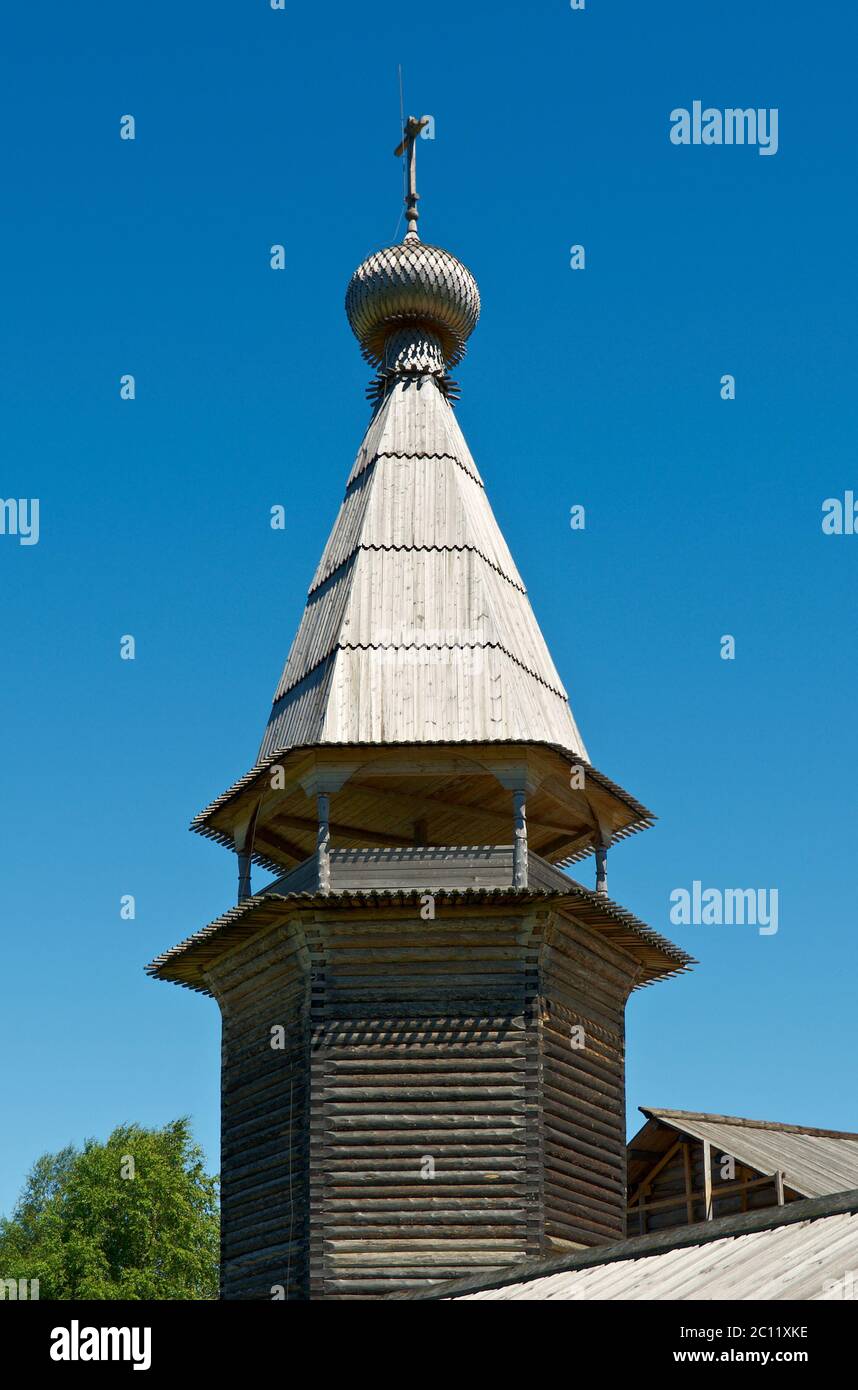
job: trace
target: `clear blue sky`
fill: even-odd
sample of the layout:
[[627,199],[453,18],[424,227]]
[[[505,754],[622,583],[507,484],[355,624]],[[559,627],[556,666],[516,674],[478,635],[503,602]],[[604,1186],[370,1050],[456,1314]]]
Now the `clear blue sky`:
[[[407,108],[436,117],[436,141],[420,144],[423,230],[474,269],[485,307],[460,377],[460,417],[596,764],[659,813],[658,825],[610,854],[610,893],[701,958],[694,975],[634,995],[628,1013],[628,1104],[646,1103],[858,1130],[855,1096],[856,538],[822,536],[821,502],[856,488],[855,12],[843,3],[729,0],[714,7],[587,0],[587,9],[496,0],[428,8],[384,0],[270,7],[267,0],[63,4],[51,0],[6,14],[0,92],[4,126],[2,495],[41,499],[40,544],[2,537],[2,1034],[0,1210],[8,1210],[35,1156],[130,1120],[152,1125],[189,1112],[213,1167],[218,1163],[219,1016],[215,1002],[145,978],[144,962],[212,919],[235,900],[234,857],[186,831],[191,816],[252,764],[278,675],[367,418],[364,366],[341,310],[346,280],[362,256],[393,239],[400,199],[396,63],[404,63]],[[669,927],[669,893],[697,879],[706,886],[778,888],[781,929],[768,939],[742,927]],[[779,151],[671,145],[668,113],[691,102],[779,109]],[[571,504],[586,504],[587,532],[569,531]],[[119,376],[136,375],[137,401],[119,401]],[[586,245],[587,271],[569,270],[569,245]],[[269,270],[268,247],[286,245],[287,270]],[[119,897],[137,896],[137,921],[120,921]],[[285,534],[267,525],[273,503],[287,506]],[[137,661],[119,661],[123,633],[136,636]],[[124,113],[137,118],[136,142],[118,139]],[[722,374],[736,375],[736,401],[720,400]],[[723,633],[736,636],[736,661],[719,659]]]

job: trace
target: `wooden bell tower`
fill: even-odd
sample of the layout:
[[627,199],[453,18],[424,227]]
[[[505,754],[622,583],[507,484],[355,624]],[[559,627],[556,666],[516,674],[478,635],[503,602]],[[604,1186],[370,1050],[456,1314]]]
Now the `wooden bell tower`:
[[[370,391],[374,409],[277,689],[257,761],[251,771],[197,817],[192,827],[237,853],[239,904],[151,964],[150,974],[213,995],[222,1011],[222,1297],[232,1299],[372,1298],[623,1236],[625,1215],[624,1010],[630,990],[687,969],[691,958],[607,898],[607,847],[652,823],[650,812],[591,765],[562,685],[452,409],[456,389],[449,375],[480,315],[477,283],[457,258],[417,237],[413,117],[402,145],[409,157],[408,230],[402,243],[372,254],[353,275],[345,301],[349,321],[376,376]],[[597,890],[585,889],[562,870],[594,854]],[[253,893],[253,864],[276,876]]]

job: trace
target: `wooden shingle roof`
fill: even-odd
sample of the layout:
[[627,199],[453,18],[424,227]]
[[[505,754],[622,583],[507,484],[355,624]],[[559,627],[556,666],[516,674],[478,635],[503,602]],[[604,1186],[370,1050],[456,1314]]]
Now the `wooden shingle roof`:
[[[326,912],[345,911],[351,918],[362,912],[387,915],[405,912],[412,919],[422,903],[426,889],[395,889],[320,893],[316,891],[279,892],[275,884],[243,901],[171,949],[156,957],[146,968],[149,975],[207,994],[206,969],[221,954],[264,929],[287,921],[295,912],[320,910]],[[450,913],[454,919],[466,908],[498,909],[540,904],[567,915],[635,958],[641,966],[636,988],[683,973],[696,963],[692,957],[606,896],[594,893],[570,879],[566,888],[441,888],[434,892],[439,923]]]
[[262,760],[278,748],[377,741],[387,744],[516,740],[552,743],[581,758],[588,757],[563,687],[449,401],[432,376],[397,382],[378,406],[360,448],[341,507],[312,584],[305,611],[279,681],[259,755]]

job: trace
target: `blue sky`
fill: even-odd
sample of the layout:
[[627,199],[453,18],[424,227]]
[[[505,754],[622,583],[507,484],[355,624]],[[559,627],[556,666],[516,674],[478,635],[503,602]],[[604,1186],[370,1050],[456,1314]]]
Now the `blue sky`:
[[[52,1],[6,14],[0,92],[4,130],[2,497],[40,498],[40,543],[0,536],[3,611],[2,902],[0,1211],[9,1209],[36,1155],[131,1120],[154,1125],[189,1112],[214,1169],[218,1162],[219,1017],[213,1001],[145,979],[144,963],[218,914],[235,899],[233,856],[185,831],[190,817],[252,764],[279,671],[368,416],[365,368],[342,313],[343,290],[357,261],[393,238],[399,211],[397,62],[404,65],[407,108],[435,116],[435,140],[419,146],[423,236],[456,252],[477,274],[485,310],[463,366],[460,417],[596,765],[658,812],[658,825],[610,854],[610,893],[701,959],[694,975],[635,994],[628,1011],[628,1102],[858,1130],[855,1100],[856,537],[822,535],[821,502],[857,486],[853,11],[839,4],[731,0],[707,9],[682,3],[471,3],[432,10],[379,0],[270,9],[268,0],[66,5]],[[670,927],[669,893],[698,879],[706,886],[778,888],[779,933],[763,938],[747,927]],[[779,110],[779,151],[671,145],[669,113],[692,102]],[[119,376],[134,373],[138,399],[119,401]],[[587,270],[569,270],[570,244],[586,245]],[[572,504],[587,506],[587,531],[569,530]],[[119,898],[136,895],[137,920],[120,921]],[[286,246],[286,271],[268,268],[271,244]],[[272,504],[286,505],[286,532],[269,529]],[[119,141],[123,114],[136,116],[137,140]],[[720,660],[722,634],[736,636],[736,660]],[[118,659],[124,633],[137,641],[135,662]],[[736,376],[736,400],[720,399],[723,374]]]

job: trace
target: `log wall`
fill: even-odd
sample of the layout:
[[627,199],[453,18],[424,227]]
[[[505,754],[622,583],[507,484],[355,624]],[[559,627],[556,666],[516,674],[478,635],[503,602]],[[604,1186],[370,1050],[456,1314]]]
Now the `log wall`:
[[[288,923],[265,931],[221,959],[207,977],[223,1011],[222,1214],[223,1298],[371,1298],[438,1280],[493,1271],[574,1244],[592,1244],[622,1236],[624,1219],[623,1008],[635,972],[631,959],[555,913],[530,904],[519,909],[451,908],[434,920],[416,919],[413,908],[292,910]],[[573,1024],[584,1029],[584,1048],[570,1044]],[[282,1047],[271,1047],[272,1028],[283,1028]]]
[[545,1213],[545,1234],[556,1241],[579,1245],[590,1245],[624,1238],[625,1230],[626,1178],[625,1087],[625,1004],[635,978],[635,963],[576,924],[555,916],[541,956],[541,987],[544,997],[542,1040]]
[[294,1300],[308,1297],[310,1060],[309,955],[300,922],[268,930],[220,960],[207,979],[222,1008],[221,1145],[221,1297],[225,1299],[268,1299],[281,1296]]

